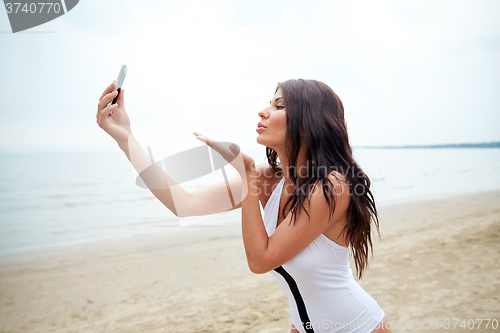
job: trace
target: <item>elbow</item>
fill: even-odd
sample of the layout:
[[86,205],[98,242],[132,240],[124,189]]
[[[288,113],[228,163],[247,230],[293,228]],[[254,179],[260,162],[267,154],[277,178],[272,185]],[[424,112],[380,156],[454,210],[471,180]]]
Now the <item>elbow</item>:
[[261,267],[254,265],[250,265],[249,263],[249,268],[252,273],[257,274],[263,274],[268,272],[270,270],[266,270]]
[[248,266],[251,272],[255,274],[263,274],[268,272],[271,270],[268,265],[265,265],[265,263],[263,260],[259,260],[247,258]]

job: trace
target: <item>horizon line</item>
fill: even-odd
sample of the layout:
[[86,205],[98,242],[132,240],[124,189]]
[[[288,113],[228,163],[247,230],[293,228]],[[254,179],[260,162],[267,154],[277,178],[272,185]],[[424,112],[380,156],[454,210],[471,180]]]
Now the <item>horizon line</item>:
[[380,146],[371,146],[361,145],[353,146],[353,148],[364,148],[383,149],[387,149],[410,148],[500,148],[500,141],[490,141],[492,142],[469,143],[440,144],[420,145],[408,145],[396,146],[392,145]]

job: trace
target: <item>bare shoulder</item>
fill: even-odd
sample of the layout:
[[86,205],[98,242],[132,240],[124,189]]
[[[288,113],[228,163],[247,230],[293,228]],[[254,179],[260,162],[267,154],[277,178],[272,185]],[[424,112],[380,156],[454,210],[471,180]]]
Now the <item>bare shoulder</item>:
[[323,185],[319,179],[318,179],[310,193],[311,208],[318,210],[324,210],[329,211],[328,196],[335,196],[335,206],[334,221],[342,220],[344,218],[350,203],[350,190],[347,178],[340,173],[332,171],[328,176],[328,180]]
[[328,178],[336,191],[340,191],[340,193],[335,193],[338,195],[347,194],[348,196],[348,181],[346,177],[341,173],[336,171],[333,171],[328,174]]
[[335,197],[339,199],[338,204],[339,210],[344,210],[346,211],[350,203],[350,195],[351,193],[349,185],[348,180],[342,173],[336,171],[332,171],[328,176],[328,178],[332,185],[329,184],[330,189],[335,196]]
[[348,180],[344,175],[336,171],[332,171],[328,176],[328,180],[332,183],[328,185],[336,199],[335,212],[336,210],[336,220],[345,220],[348,207],[349,207],[351,198],[350,195],[351,193],[349,185]]
[[[328,180],[322,185],[319,179],[310,193],[310,201],[305,202],[306,209],[311,212],[311,220],[316,223],[328,225],[327,230],[323,232],[326,237],[340,245],[346,247],[350,246],[347,238],[342,237],[342,232],[347,222],[346,218],[348,209],[350,202],[350,193],[347,178],[340,173],[336,172],[331,172],[328,176]],[[331,208],[329,202],[332,194],[335,201],[333,215],[331,215]]]
[[[338,196],[340,196],[344,194],[348,194],[348,181],[346,177],[340,173],[335,171],[333,171],[328,174],[328,178],[329,182],[326,180],[322,187],[327,187],[333,192]],[[320,179],[317,179],[313,190],[311,193],[319,194],[319,192],[322,192]]]
[[265,206],[271,194],[278,184],[282,177],[276,174],[272,168],[266,163],[256,165],[257,174],[258,174],[259,197],[262,207],[266,207]]

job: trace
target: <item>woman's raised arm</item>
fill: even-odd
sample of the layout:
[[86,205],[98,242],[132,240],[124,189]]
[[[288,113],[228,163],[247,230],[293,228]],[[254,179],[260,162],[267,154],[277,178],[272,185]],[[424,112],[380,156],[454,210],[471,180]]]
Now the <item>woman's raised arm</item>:
[[[242,186],[242,176],[238,174],[228,180],[228,184],[223,181],[195,191],[188,191],[173,179],[155,163],[153,163],[148,155],[134,137],[131,130],[129,118],[125,110],[124,99],[124,88],[120,93],[116,104],[106,106],[117,94],[113,92],[115,81],[104,90],[99,100],[96,118],[98,125],[110,135],[124,152],[131,163],[153,195],[178,217],[199,216],[220,213],[241,207],[241,202],[245,195],[246,187]],[[238,171],[238,158],[232,164]]]

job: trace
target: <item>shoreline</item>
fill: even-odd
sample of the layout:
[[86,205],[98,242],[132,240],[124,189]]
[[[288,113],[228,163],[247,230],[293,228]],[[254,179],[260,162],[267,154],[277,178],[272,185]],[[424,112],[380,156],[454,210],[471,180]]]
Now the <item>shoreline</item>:
[[[258,275],[251,273],[247,266],[239,223],[230,222],[227,227],[207,228],[195,231],[181,227],[177,233],[157,233],[136,235],[127,239],[99,241],[10,256],[0,261],[0,332],[166,332],[254,332],[259,333],[288,332],[289,323],[288,300],[278,281],[269,273]],[[500,286],[497,281],[500,274],[500,190],[496,190],[432,200],[379,207],[381,239],[374,237],[374,255],[370,256],[368,268],[359,284],[382,306],[390,323],[439,321],[440,329],[447,318],[498,319]],[[417,331],[436,332],[425,327]]]
[[[189,225],[181,227],[177,222],[171,224],[167,223],[163,225],[159,224],[149,226],[152,228],[158,228],[158,230],[154,230],[123,234],[119,236],[97,239],[93,238],[62,242],[54,244],[46,244],[39,246],[30,247],[29,249],[17,250],[5,253],[0,253],[0,268],[3,264],[3,262],[7,257],[28,256],[32,253],[47,252],[56,252],[65,248],[78,247],[85,247],[90,244],[96,244],[98,247],[107,242],[118,243],[129,240],[134,242],[136,238],[151,237],[156,237],[153,235],[160,235],[163,237],[171,238],[176,245],[176,236],[178,232],[184,233],[182,230],[196,229],[201,233],[203,233],[212,228],[216,229],[223,228],[233,228],[235,223],[239,225],[241,221],[241,215],[240,210],[236,210],[239,213],[233,212],[233,217],[225,215],[223,219],[230,222],[216,222],[218,216],[210,217],[208,219],[219,224],[211,225],[207,223],[203,223],[196,225]],[[480,195],[500,191],[500,189],[495,190],[485,190],[449,195],[440,195],[422,198],[403,199],[399,201],[392,201],[388,203],[377,205],[378,212],[399,209],[396,207],[411,206],[439,200],[456,199],[472,195]],[[229,231],[230,237],[235,236],[235,230]],[[174,235],[170,235],[166,230],[173,231]],[[196,232],[191,232],[187,231],[185,232],[196,234]],[[225,213],[214,214],[221,215]],[[261,208],[262,214],[264,210]]]

